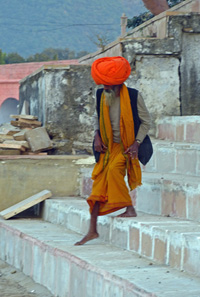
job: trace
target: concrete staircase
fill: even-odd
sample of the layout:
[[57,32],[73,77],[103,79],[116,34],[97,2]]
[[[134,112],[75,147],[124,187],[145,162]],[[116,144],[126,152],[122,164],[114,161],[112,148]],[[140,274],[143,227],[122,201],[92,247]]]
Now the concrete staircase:
[[[81,239],[83,234],[87,233],[90,216],[85,198],[91,190],[90,174],[93,166],[85,167],[80,166],[80,172],[78,180],[80,184],[80,197],[56,197],[46,200],[42,208],[42,217],[33,219],[17,218],[7,221],[0,220],[0,258],[32,277],[34,281],[43,285],[49,289],[54,296],[65,297],[115,297],[151,297],[200,297],[200,216],[199,212],[200,200],[200,139],[198,139],[198,133],[194,136],[200,125],[199,117],[174,117],[160,120],[157,124],[158,129],[157,134],[158,139],[153,140],[154,144],[154,156],[148,165],[143,168],[143,186],[131,194],[139,216],[135,218],[116,218],[116,213],[98,218],[98,224],[99,238],[88,243],[83,246],[74,246],[75,242]],[[180,134],[178,129],[183,129],[182,139]]]

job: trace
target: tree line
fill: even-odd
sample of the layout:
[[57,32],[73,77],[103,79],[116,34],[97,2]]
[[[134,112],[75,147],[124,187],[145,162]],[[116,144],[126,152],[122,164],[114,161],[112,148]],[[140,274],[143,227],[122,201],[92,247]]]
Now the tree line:
[[10,54],[3,53],[1,49],[0,50],[0,64],[10,64],[19,63],[38,62],[50,61],[59,60],[65,60],[78,59],[83,56],[88,54],[88,52],[86,51],[81,51],[77,53],[74,51],[67,49],[69,48],[61,49],[57,48],[59,49],[48,48],[41,52],[42,53],[37,53],[33,55],[31,55],[27,58],[24,58],[17,53],[18,52],[8,53]]
[[[83,56],[88,54],[89,52],[85,51],[81,51],[77,53],[74,51],[67,48],[63,49],[58,48],[56,49],[52,48],[48,48],[41,52],[42,53],[37,53],[33,55],[30,55],[27,59],[22,57],[17,53],[15,52],[7,54],[2,52],[1,48],[0,51],[0,64],[26,63],[29,62],[38,62],[58,60],[65,60],[78,59]],[[130,28],[134,28],[138,26],[148,20],[155,16],[148,11],[141,14],[137,16],[135,16],[131,19],[128,19],[127,27]],[[96,34],[95,36],[96,40],[91,39],[92,42],[99,48],[104,49],[104,46],[109,43],[109,40],[105,34]],[[171,7],[181,2],[186,1],[184,0],[167,0],[169,5],[169,7]]]

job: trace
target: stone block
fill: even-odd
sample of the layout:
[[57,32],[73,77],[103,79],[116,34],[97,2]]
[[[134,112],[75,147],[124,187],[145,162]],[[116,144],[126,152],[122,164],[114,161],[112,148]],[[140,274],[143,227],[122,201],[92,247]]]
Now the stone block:
[[134,251],[137,252],[139,251],[140,245],[140,229],[135,227],[130,226],[132,227],[130,227],[129,244],[129,249]]
[[176,128],[176,141],[180,141],[180,142],[184,140],[184,123],[177,123]]
[[200,151],[198,151],[197,154],[197,176],[200,176]]
[[55,276],[55,296],[63,297],[67,297],[70,296],[70,262],[64,257],[58,253],[56,261],[56,266],[57,272]]
[[117,283],[115,284],[112,282],[108,280],[106,280],[104,281],[103,290],[103,295],[101,296],[108,297],[113,296],[122,297],[124,296],[123,287],[117,284]]
[[72,211],[67,214],[67,227],[70,229],[79,233],[81,228],[81,213],[77,213]]
[[167,246],[167,234],[165,229],[164,228],[162,229],[158,227],[154,227],[153,230],[153,259],[160,263],[166,264],[167,258],[167,251],[168,253]]
[[57,210],[58,209],[56,209],[53,207],[49,207],[48,210],[47,220],[51,222],[51,223],[55,223],[56,224],[58,220],[58,214],[59,214]]
[[173,190],[163,189],[162,196],[162,215],[179,217],[180,218],[186,218],[186,195],[184,191],[180,188],[179,190]]
[[98,231],[102,240],[105,242],[110,242],[110,232],[111,224],[111,220],[107,219],[109,220],[105,220],[108,222],[103,221],[102,223],[101,218],[99,218],[98,223]]
[[[86,278],[87,270],[75,263],[71,263],[70,279],[74,281],[71,281],[70,284],[70,297],[85,296],[86,284]],[[81,261],[80,264],[81,266]]]
[[[5,248],[5,252],[7,256],[6,261],[8,264],[12,265],[14,264],[15,250],[15,237],[13,233],[8,230],[7,229],[6,243]],[[18,256],[17,254],[16,256]]]
[[44,250],[40,245],[36,245],[36,243],[33,247],[33,260],[34,258],[33,265],[33,280],[37,283],[42,283],[43,274],[44,272],[44,265],[46,265],[43,260],[44,260]]
[[186,126],[186,139],[189,143],[190,142],[200,143],[200,132],[199,134],[200,128],[200,123],[196,122],[197,123],[193,122],[195,123],[187,123]]
[[13,266],[14,266],[18,269],[22,271],[23,267],[23,253],[21,252],[22,253],[17,253],[17,251],[23,251],[23,241],[22,241],[20,236],[20,232],[19,231],[16,235],[15,233],[14,249],[15,249],[14,257],[14,261]]
[[188,149],[182,150],[181,149],[177,151],[176,165],[176,169],[177,173],[183,173],[187,175],[196,175],[196,162],[197,158],[196,151],[191,149],[192,150],[186,150]]
[[169,253],[169,263],[166,264],[168,264],[172,267],[176,268],[181,269],[182,250],[182,238],[181,234],[175,234],[175,233],[170,235]]
[[89,229],[90,220],[90,216],[88,211],[88,216],[86,216],[82,217],[81,224],[81,228],[79,232],[80,232],[80,233],[85,235]]
[[0,259],[3,259],[1,260],[6,261],[6,232],[5,228],[2,227],[0,223],[0,240],[1,238],[0,243]]
[[156,167],[158,172],[170,173],[175,171],[175,151],[173,148],[165,147],[161,147],[157,149],[156,154]]
[[144,257],[145,256],[149,258],[152,258],[152,238],[150,234],[145,234],[147,233],[142,232],[141,237],[141,253]]
[[154,257],[153,255],[154,260],[158,261],[160,263],[165,263],[166,259],[166,242],[163,241],[158,238],[155,238],[154,243]]
[[85,280],[85,296],[90,297],[96,296],[99,297],[104,296],[103,293],[103,288],[104,280],[103,276],[99,273],[95,272],[97,271],[88,270],[86,273]]
[[52,143],[46,130],[44,127],[39,127],[39,128],[28,130],[25,133],[25,137],[29,144],[32,152],[37,152],[51,149],[52,147]]
[[42,284],[46,287],[54,294],[55,292],[55,282],[57,270],[56,269],[56,258],[53,252],[53,247],[52,249],[48,248],[48,250],[46,250],[43,256],[43,271]]
[[65,210],[61,209],[58,211],[57,222],[57,224],[59,224],[66,227],[67,225],[67,212],[66,214]]
[[143,177],[143,184],[141,187],[137,188],[137,196],[136,207],[137,211],[141,211],[147,213],[160,215],[161,213],[161,190],[159,182],[151,182],[145,183],[145,179]]
[[175,140],[175,135],[176,131],[174,126],[173,124],[165,123],[166,124],[162,123],[163,124],[158,124],[157,130],[158,129],[157,136],[159,139],[168,140],[166,139],[171,140]]
[[199,254],[200,248],[200,239],[199,241],[200,235],[200,231],[199,233],[187,235],[184,235],[185,241],[184,254],[183,269],[184,269],[188,272],[194,274],[198,276],[200,276],[200,264],[199,266],[200,260],[200,252]]
[[17,251],[20,253],[22,252],[23,254],[23,272],[25,275],[32,276],[33,268],[33,242],[31,241],[27,238],[23,238],[23,250],[21,251]]
[[128,227],[124,228],[118,224],[114,224],[112,225],[111,236],[111,243],[115,245],[116,246],[126,249],[128,248],[128,235],[129,237],[128,230],[129,232]]
[[200,222],[200,193],[198,194],[194,194],[191,192],[192,193],[188,193],[188,202],[187,207],[188,219],[195,221],[196,221]]

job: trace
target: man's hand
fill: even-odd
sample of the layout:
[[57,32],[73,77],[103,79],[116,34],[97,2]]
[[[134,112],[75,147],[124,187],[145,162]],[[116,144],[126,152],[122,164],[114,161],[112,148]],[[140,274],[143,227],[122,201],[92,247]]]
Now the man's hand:
[[127,149],[124,153],[125,154],[130,154],[130,156],[132,159],[137,158],[138,158],[138,152],[139,146],[140,144],[135,140],[133,144],[128,148]]
[[94,145],[95,151],[105,153],[107,149],[107,148],[102,141],[101,137],[100,136],[98,129],[95,133],[94,141]]

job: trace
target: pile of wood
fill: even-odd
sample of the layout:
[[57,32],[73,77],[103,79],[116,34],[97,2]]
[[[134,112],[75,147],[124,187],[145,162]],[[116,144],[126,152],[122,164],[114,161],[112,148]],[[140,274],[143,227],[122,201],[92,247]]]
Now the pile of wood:
[[33,155],[38,154],[47,155],[47,151],[52,150],[52,143],[46,130],[38,120],[37,116],[27,115],[11,115],[10,117],[16,120],[11,120],[10,124],[6,124],[0,127],[0,155]]

